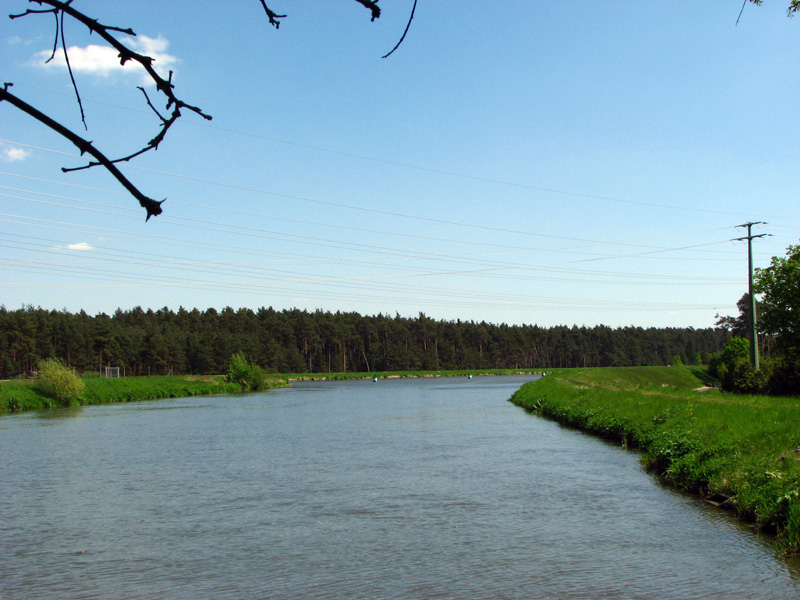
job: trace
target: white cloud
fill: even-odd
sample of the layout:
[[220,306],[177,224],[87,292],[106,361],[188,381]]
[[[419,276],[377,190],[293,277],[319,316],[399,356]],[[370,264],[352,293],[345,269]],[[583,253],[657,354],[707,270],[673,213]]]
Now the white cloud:
[[[74,73],[83,73],[106,77],[121,73],[133,73],[141,76],[143,82],[148,83],[142,67],[133,61],[128,61],[124,66],[120,64],[118,52],[111,47],[91,44],[85,47],[72,46],[67,49],[70,65]],[[150,38],[146,36],[139,36],[126,41],[135,52],[154,58],[153,66],[158,74],[165,78],[179,61],[176,57],[166,53],[170,42],[160,36],[156,38]],[[47,62],[52,54],[52,50],[44,50],[36,53],[29,64],[34,66],[47,69],[66,69],[66,64],[63,49],[59,48],[55,53],[53,59]]]
[[3,147],[0,151],[0,156],[4,161],[8,162],[12,162],[21,161],[26,159],[31,156],[31,152],[24,149],[11,146],[13,147]]
[[96,249],[88,243],[84,242],[77,242],[79,243],[74,243],[66,245],[66,249],[74,251],[90,251]]
[[33,38],[28,38],[24,39],[19,36],[15,35],[7,38],[7,43],[10,45],[22,45],[27,46],[37,44],[38,46],[43,36],[37,36]]

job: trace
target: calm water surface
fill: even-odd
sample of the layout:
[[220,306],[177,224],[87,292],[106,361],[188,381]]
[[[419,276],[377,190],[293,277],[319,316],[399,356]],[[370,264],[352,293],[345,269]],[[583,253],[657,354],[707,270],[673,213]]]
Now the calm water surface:
[[3,600],[50,598],[115,599],[138,598],[655,598],[800,598],[800,565],[776,555],[769,540],[760,539],[728,516],[661,485],[641,469],[636,455],[529,414],[505,401],[527,378],[488,377],[472,379],[394,380],[294,384],[292,388],[262,394],[167,400],[0,417],[0,596]]

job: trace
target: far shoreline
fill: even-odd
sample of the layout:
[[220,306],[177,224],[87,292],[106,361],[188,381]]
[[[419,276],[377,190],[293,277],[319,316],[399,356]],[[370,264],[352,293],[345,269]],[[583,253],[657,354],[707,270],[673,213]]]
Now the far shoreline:
[[[227,394],[254,393],[220,375],[138,376],[134,377],[102,378],[95,375],[81,377],[86,389],[77,401],[61,402],[42,394],[36,389],[35,380],[8,380],[0,382],[0,415],[5,414],[70,406],[84,406],[175,398]],[[288,387],[292,382],[313,381],[375,380],[388,379],[521,375],[541,375],[544,371],[527,369],[480,369],[476,370],[432,371],[352,372],[267,374],[265,378],[266,386],[260,391]]]

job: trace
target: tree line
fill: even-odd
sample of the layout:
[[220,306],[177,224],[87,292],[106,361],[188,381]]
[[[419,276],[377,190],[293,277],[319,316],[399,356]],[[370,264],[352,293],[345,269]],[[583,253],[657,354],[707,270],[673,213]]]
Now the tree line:
[[725,329],[610,327],[511,325],[469,321],[437,321],[423,314],[410,317],[321,311],[258,309],[199,309],[117,310],[112,315],[50,310],[28,306],[15,310],[0,307],[0,368],[3,379],[35,372],[40,360],[55,358],[82,373],[96,372],[106,366],[119,367],[128,376],[155,374],[225,374],[232,356],[240,352],[251,362],[269,372],[294,373],[472,369],[497,368],[537,369],[584,366],[592,367],[672,364],[678,360],[690,365],[705,362],[711,354],[720,351],[732,335]]

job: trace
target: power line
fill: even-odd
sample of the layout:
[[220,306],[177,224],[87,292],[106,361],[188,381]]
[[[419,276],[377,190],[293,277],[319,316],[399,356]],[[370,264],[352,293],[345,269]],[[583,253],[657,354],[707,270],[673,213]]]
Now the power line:
[[[210,210],[217,212],[234,214],[247,217],[258,217],[273,220],[325,227],[341,230],[348,230],[383,235],[452,243],[487,246],[504,249],[531,251],[561,252],[572,253],[574,249],[580,249],[588,246],[578,246],[554,248],[528,247],[489,243],[483,241],[477,242],[473,240],[457,240],[448,238],[412,235],[383,230],[377,230],[314,222],[306,220],[282,218],[264,214],[193,204],[173,202],[177,205]],[[642,241],[692,233],[713,232],[727,230],[727,227],[684,232],[618,241],[598,241],[575,239],[587,243],[589,247],[600,245],[627,245],[638,247],[660,248],[653,246],[647,246],[631,243],[635,241]],[[126,196],[124,192],[117,192],[58,182],[0,172],[2,174],[42,182]],[[102,206],[117,209],[116,205],[109,205],[31,191],[24,189],[24,193],[30,193],[87,204]],[[140,211],[132,209],[120,209],[138,215]],[[460,225],[454,222],[447,222],[452,225]],[[14,190],[16,188],[4,188]]]
[[[380,164],[450,177],[503,186],[542,192],[565,196],[640,206],[692,212],[733,216],[741,216],[742,212],[734,212],[640,201],[627,200],[610,196],[584,193],[548,187],[539,186],[433,168],[410,163],[391,160],[286,140],[255,133],[220,127],[206,122],[200,122],[184,117],[183,124],[287,146]],[[97,104],[103,105],[138,114],[150,114],[145,111],[106,102],[92,101]],[[18,85],[61,96],[70,96],[53,90],[26,85]],[[777,215],[766,215],[774,219],[795,218]],[[1,139],[0,142],[15,143],[21,146],[26,145]]]
[[[316,246],[353,249],[362,252],[399,256],[463,262],[473,262],[512,268],[516,267],[525,268],[529,266],[525,264],[493,261],[482,259],[469,259],[462,255],[457,256],[445,254],[414,251],[410,253],[401,249],[359,243],[328,240],[314,236],[301,235],[270,231],[257,228],[217,223],[182,217],[171,217],[163,217],[162,222],[171,222],[178,226],[214,231],[233,232],[241,235],[306,244]],[[692,249],[722,244],[723,242],[710,242],[712,243],[690,245],[677,248],[646,246],[638,244],[621,244],[636,247],[653,249],[645,252],[622,255],[602,255],[576,261],[569,261],[553,264],[562,264],[630,257]],[[5,197],[33,202],[58,206],[65,206],[60,204],[12,195],[0,194]],[[114,214],[116,213],[85,207],[69,207],[74,209],[105,214]],[[97,206],[109,207],[109,205],[74,199],[67,199],[79,203]],[[129,218],[137,218],[131,215],[125,215]],[[127,209],[133,214],[133,209]]]

